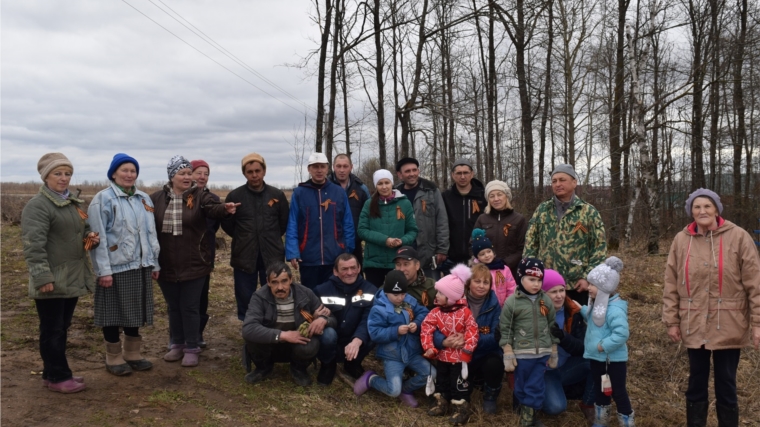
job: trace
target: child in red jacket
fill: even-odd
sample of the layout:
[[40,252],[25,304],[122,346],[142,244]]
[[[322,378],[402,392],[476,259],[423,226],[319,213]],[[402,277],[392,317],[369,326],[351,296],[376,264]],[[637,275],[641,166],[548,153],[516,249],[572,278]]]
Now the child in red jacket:
[[[471,361],[478,339],[478,327],[465,298],[465,284],[472,274],[467,266],[460,264],[452,269],[450,274],[436,282],[435,288],[438,292],[435,299],[435,307],[423,321],[421,329],[421,340],[425,358],[437,359],[437,377],[435,383],[435,393],[436,405],[428,411],[428,415],[435,416],[445,415],[450,400],[455,412],[449,420],[454,425],[466,425],[470,415],[469,403],[471,390],[467,377],[467,363]],[[440,351],[435,348],[433,338],[436,329],[447,337],[457,333],[463,337],[464,345],[446,348]]]

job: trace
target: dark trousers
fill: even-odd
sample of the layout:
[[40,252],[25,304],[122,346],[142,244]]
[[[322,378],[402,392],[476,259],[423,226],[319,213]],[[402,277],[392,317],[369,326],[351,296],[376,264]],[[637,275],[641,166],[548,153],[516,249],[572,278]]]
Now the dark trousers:
[[712,354],[715,394],[717,403],[732,408],[737,406],[736,374],[740,356],[740,349],[707,350],[703,347],[698,349],[688,349],[688,353],[690,365],[690,372],[688,388],[686,392],[686,399],[690,402],[708,402],[708,383],[710,371],[710,359]]
[[446,400],[461,400],[470,401],[471,390],[469,381],[461,378],[462,363],[451,363],[443,362],[439,360],[436,367],[437,373],[435,384],[436,392],[441,394]]
[[375,268],[372,267],[364,269],[365,279],[374,285],[379,289],[383,287],[385,276],[393,269],[379,268]]
[[178,282],[167,282],[159,280],[159,284],[167,304],[169,319],[169,325],[172,344],[185,344],[187,348],[191,349],[198,348],[200,319],[199,314],[200,298],[205,280],[205,276],[196,279]]
[[282,342],[275,344],[266,344],[246,342],[246,347],[256,368],[261,369],[267,369],[273,367],[274,363],[290,363],[292,367],[301,370],[305,370],[316,357],[320,347],[320,340],[314,337],[306,344],[294,344]]
[[260,286],[265,286],[267,282],[266,271],[266,267],[259,252],[256,264],[257,268],[253,273],[248,273],[237,268],[233,269],[234,288],[237,307],[237,311],[238,319],[243,321],[251,298],[257,288],[257,280]]
[[70,326],[78,298],[69,298],[34,299],[40,322],[40,354],[43,361],[43,369],[42,378],[53,383],[63,382],[72,378],[72,372],[69,367],[66,356],[67,331]]
[[588,291],[580,292],[573,290],[567,290],[565,295],[574,301],[578,302],[581,306],[589,304],[589,296]]
[[[104,338],[107,342],[112,343],[116,343],[120,341],[120,326],[109,326],[102,328]],[[123,327],[124,333],[127,336],[135,337],[139,337],[139,327]]]
[[301,284],[313,290],[317,286],[328,281],[332,274],[333,270],[333,264],[328,265],[308,266],[300,265],[299,267]]
[[317,357],[321,363],[328,364],[335,362],[342,362],[345,370],[353,377],[359,377],[364,371],[361,365],[362,362],[374,347],[374,343],[362,343],[360,347],[356,358],[351,361],[346,361],[345,354],[345,347],[351,342],[351,337],[343,337],[344,339],[340,340],[336,330],[330,327],[326,327],[323,332],[318,338],[320,342],[320,347]]
[[[592,360],[590,362],[591,374],[594,380],[594,390],[596,390],[595,400],[595,404],[599,406],[607,406],[611,404],[613,398],[617,407],[617,412],[624,415],[629,415],[633,412],[626,387],[627,367],[627,362],[609,362],[609,363]],[[602,382],[601,376],[605,374],[609,374],[612,390],[612,397],[601,392]]]
[[200,323],[199,330],[199,339],[202,340],[204,331],[210,317],[208,314],[209,297],[210,285],[210,280],[211,276],[210,274],[205,277],[205,279],[201,293],[199,308],[199,319]]
[[545,394],[545,385],[544,376],[549,355],[538,358],[519,358],[514,373],[514,395],[521,404],[537,410],[541,409],[543,405]]
[[501,387],[502,382],[504,375],[504,369],[503,356],[497,352],[490,353],[479,359],[471,361],[468,365],[469,375],[473,382],[480,384],[483,383],[491,389],[497,389]]

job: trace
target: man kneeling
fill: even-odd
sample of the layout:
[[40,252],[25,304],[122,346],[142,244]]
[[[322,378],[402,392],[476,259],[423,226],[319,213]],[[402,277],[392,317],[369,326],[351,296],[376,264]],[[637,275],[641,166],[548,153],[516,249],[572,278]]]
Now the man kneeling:
[[327,326],[334,328],[338,325],[335,319],[311,290],[299,284],[293,283],[291,269],[284,263],[278,262],[271,265],[267,270],[267,287],[262,287],[253,294],[243,324],[242,333],[247,349],[256,368],[244,378],[248,383],[256,383],[266,379],[273,371],[274,363],[290,363],[290,371],[295,383],[301,386],[309,386],[312,381],[306,370],[319,351],[319,339],[313,335],[321,335]]

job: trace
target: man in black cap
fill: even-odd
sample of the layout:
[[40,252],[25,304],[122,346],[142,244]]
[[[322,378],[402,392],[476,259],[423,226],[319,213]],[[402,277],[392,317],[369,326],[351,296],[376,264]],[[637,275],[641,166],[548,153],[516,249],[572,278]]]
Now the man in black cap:
[[421,267],[421,263],[418,258],[418,252],[413,248],[409,246],[403,246],[397,250],[394,261],[396,270],[401,271],[409,284],[408,286],[407,293],[415,298],[421,304],[431,310],[434,306],[435,296],[437,292],[435,288],[435,280],[431,278],[426,277]]
[[484,210],[487,204],[484,185],[474,177],[474,171],[469,160],[460,157],[453,165],[451,175],[453,185],[441,194],[447,211],[450,236],[450,246],[448,257],[452,267],[458,263],[467,263],[471,257],[470,250],[470,241],[472,230],[477,219]]
[[428,277],[435,277],[434,270],[446,260],[449,252],[449,225],[446,211],[441,193],[434,183],[420,177],[419,162],[413,158],[403,158],[396,163],[397,176],[402,181],[395,188],[405,195],[412,202],[418,230],[416,245],[419,254],[418,261]]

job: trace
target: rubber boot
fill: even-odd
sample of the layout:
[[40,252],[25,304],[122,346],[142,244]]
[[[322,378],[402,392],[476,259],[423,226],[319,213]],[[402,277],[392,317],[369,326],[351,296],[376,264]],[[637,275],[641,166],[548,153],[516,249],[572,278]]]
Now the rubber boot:
[[495,414],[497,411],[497,401],[502,387],[500,383],[497,388],[492,388],[485,384],[483,386],[483,412],[487,414]]
[[598,405],[594,405],[595,409],[595,413],[594,422],[592,427],[608,427],[609,423],[611,407],[610,405],[606,405],[602,406]]
[[433,396],[435,400],[435,405],[428,410],[428,416],[444,416],[448,409],[448,400],[440,393],[435,393]]
[[584,404],[583,402],[579,402],[579,407],[584,416],[589,424],[590,424],[594,423],[595,417],[595,409],[593,404],[589,405]]
[[168,362],[173,362],[178,361],[182,359],[184,355],[185,344],[172,344],[170,351],[166,353],[163,357],[164,360]]
[[135,337],[124,335],[123,350],[122,354],[123,358],[129,365],[133,371],[140,371],[152,369],[152,363],[141,356],[142,336]]
[[194,367],[198,366],[199,362],[199,356],[202,350],[203,349],[197,348],[188,349],[190,348],[183,348],[183,356],[181,366],[186,367]]
[[547,427],[542,422],[538,420],[537,415],[537,410],[528,406],[520,405],[520,427]]
[[686,407],[687,427],[705,427],[706,425],[708,410],[709,403],[707,401],[697,402],[692,402],[686,401]]
[[635,412],[631,412],[631,414],[627,415],[622,415],[624,414],[617,413],[617,417],[618,421],[620,427],[635,427],[635,419],[634,421],[635,415],[634,417]]
[[126,363],[122,356],[122,346],[121,342],[111,343],[104,341],[106,346],[106,367],[109,372],[115,375],[120,376],[128,375],[132,373],[132,369],[129,364]]
[[739,420],[739,410],[738,406],[730,407],[719,404],[716,404],[716,408],[719,427],[737,427]]
[[458,400],[451,400],[453,412],[452,416],[449,418],[449,422],[453,425],[456,426],[466,425],[469,420],[470,416],[470,403],[463,399]]

